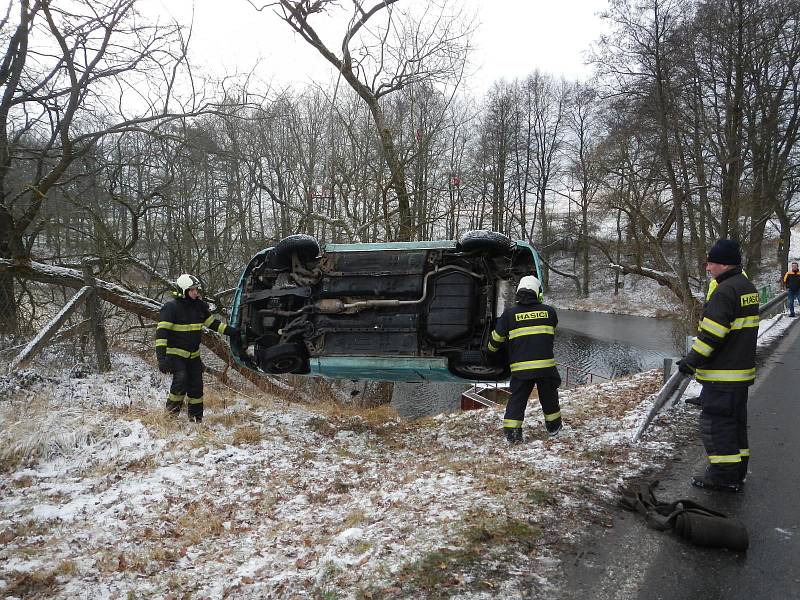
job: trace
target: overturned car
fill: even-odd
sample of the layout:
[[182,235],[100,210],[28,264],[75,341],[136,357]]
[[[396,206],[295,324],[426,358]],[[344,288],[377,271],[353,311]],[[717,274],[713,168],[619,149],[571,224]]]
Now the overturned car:
[[538,255],[531,245],[491,231],[468,231],[458,241],[328,244],[321,250],[315,238],[305,235],[292,235],[253,256],[241,276],[231,311],[231,323],[242,330],[239,338],[230,340],[233,353],[239,364],[267,373],[295,373],[336,378],[396,381],[499,381],[510,376],[506,365],[485,363],[483,352],[496,318],[513,299],[519,278],[532,274],[540,277],[541,270]]

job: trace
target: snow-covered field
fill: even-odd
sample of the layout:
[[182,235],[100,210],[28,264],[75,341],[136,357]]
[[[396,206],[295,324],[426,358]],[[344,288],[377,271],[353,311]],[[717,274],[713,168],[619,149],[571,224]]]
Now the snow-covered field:
[[[526,444],[509,448],[502,437],[502,412],[488,409],[405,422],[385,408],[358,412],[327,401],[303,405],[287,391],[282,397],[264,397],[247,387],[237,390],[207,384],[206,422],[200,427],[162,414],[168,381],[147,362],[125,353],[113,356],[114,372],[99,376],[63,366],[70,360],[51,351],[28,371],[0,378],[0,595],[9,598],[440,598],[557,598],[560,562],[579,544],[589,524],[607,526],[616,507],[617,487],[628,478],[647,476],[665,467],[689,438],[694,439],[695,412],[682,403],[658,417],[639,444],[630,441],[662,379],[656,370],[621,380],[562,392],[563,433],[552,440],[545,434],[538,402],[529,403],[525,430]],[[780,315],[762,323],[762,345],[781,337],[791,321]]]
[[508,449],[502,437],[502,414],[490,409],[404,422],[383,409],[356,415],[332,404],[314,407],[290,403],[291,398],[264,398],[218,389],[210,389],[206,423],[199,427],[164,417],[161,407],[167,380],[138,358],[115,354],[113,374],[76,377],[46,364],[37,368],[48,375],[4,379],[5,400],[0,405],[0,543],[0,590],[5,597],[113,598],[125,597],[368,598],[517,596],[531,588],[545,598],[552,592],[561,551],[579,539],[587,523],[607,523],[617,487],[623,480],[663,466],[674,453],[688,417],[682,408],[660,421],[642,444],[630,445],[630,434],[647,409],[646,398],[658,388],[661,375],[655,372],[562,394],[566,429],[555,440],[546,437],[537,403],[529,406],[525,445]]

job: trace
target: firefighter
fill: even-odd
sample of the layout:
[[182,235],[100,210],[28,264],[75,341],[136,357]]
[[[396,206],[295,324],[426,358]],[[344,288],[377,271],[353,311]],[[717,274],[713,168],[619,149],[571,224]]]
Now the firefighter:
[[199,349],[203,327],[231,337],[239,335],[239,329],[220,322],[211,315],[208,305],[201,297],[202,286],[198,278],[189,274],[182,274],[176,281],[177,292],[173,292],[176,298],[165,303],[160,310],[155,343],[159,371],[163,373],[171,373],[173,377],[166,404],[166,410],[172,414],[179,414],[185,397],[190,421],[201,422],[203,415],[203,367]]
[[701,408],[700,421],[701,438],[708,457],[708,465],[704,474],[692,476],[691,482],[694,486],[715,490],[738,492],[745,480],[750,453],[747,436],[747,407],[748,389],[755,381],[755,362],[759,317],[759,293],[742,271],[740,250],[737,242],[726,239],[716,241],[707,255],[706,272],[712,278],[696,337],[687,356],[677,363],[679,370],[689,376],[694,376],[703,387],[699,399]]
[[504,432],[509,443],[516,444],[523,442],[522,426],[529,397],[536,385],[544,417],[546,430],[553,437],[563,428],[558,397],[558,389],[561,379],[555,363],[553,348],[555,329],[558,321],[555,309],[542,303],[543,296],[539,280],[534,276],[526,276],[520,279],[516,294],[517,304],[506,309],[497,320],[487,347],[487,353],[490,359],[500,355],[502,350],[506,351],[511,373],[511,397],[506,408],[504,420]]

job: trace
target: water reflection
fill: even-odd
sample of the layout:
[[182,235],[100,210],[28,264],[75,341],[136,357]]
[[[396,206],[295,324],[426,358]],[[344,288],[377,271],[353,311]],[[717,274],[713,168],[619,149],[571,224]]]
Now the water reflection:
[[565,382],[583,384],[589,381],[589,373],[610,379],[662,366],[664,358],[676,356],[672,351],[662,352],[621,342],[596,339],[568,330],[558,330],[554,348],[556,359],[559,364],[562,378]]

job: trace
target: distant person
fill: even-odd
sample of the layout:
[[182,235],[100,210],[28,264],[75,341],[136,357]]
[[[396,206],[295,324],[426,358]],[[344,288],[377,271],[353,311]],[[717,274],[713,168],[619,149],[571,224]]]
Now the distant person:
[[784,274],[782,281],[782,286],[787,292],[787,305],[790,317],[795,317],[794,304],[800,293],[800,273],[798,270],[798,262],[791,262],[791,269]]
[[522,429],[526,407],[534,386],[538,389],[539,400],[543,411],[546,430],[553,437],[563,428],[558,397],[558,389],[561,379],[555,363],[553,347],[555,330],[558,320],[555,309],[542,303],[541,284],[535,276],[524,276],[519,282],[516,294],[517,304],[506,309],[497,320],[487,348],[489,356],[501,356],[501,349],[505,348],[511,372],[511,397],[506,408],[504,420],[504,432],[509,443],[515,444],[523,442]]
[[716,242],[708,253],[706,272],[712,278],[699,326],[698,334],[687,356],[677,363],[679,370],[686,375],[694,376],[702,386],[700,397],[700,432],[709,463],[704,474],[692,476],[691,484],[707,489],[737,492],[745,481],[750,453],[747,436],[747,408],[748,388],[755,380],[755,360],[759,318],[759,293],[742,271],[739,244],[733,240],[721,239]]
[[212,316],[207,303],[201,299],[201,284],[199,279],[192,275],[182,274],[176,281],[177,292],[174,299],[165,303],[160,310],[156,334],[155,346],[159,370],[163,373],[171,373],[173,377],[165,409],[172,414],[179,414],[186,398],[188,415],[190,421],[201,422],[203,417],[203,367],[199,349],[203,327],[231,337],[239,335],[239,330],[229,325],[223,324]]

